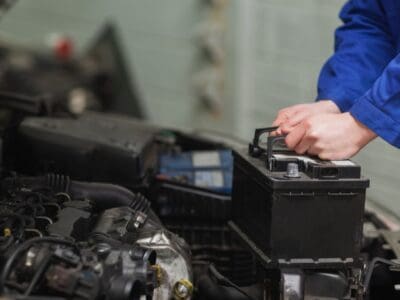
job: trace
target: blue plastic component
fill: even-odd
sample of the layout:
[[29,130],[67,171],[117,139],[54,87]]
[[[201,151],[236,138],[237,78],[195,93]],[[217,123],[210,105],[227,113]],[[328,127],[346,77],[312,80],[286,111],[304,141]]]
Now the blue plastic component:
[[159,174],[164,178],[199,187],[226,194],[230,194],[232,190],[233,162],[232,154],[230,150],[222,150],[218,151],[199,151],[185,152],[177,154],[173,154],[161,155],[159,159]]

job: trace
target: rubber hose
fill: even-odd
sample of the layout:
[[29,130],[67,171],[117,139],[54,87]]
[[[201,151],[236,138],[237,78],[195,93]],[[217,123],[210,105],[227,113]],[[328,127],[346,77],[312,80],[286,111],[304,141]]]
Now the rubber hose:
[[7,179],[4,181],[3,188],[16,187],[26,187],[35,190],[44,190],[48,189],[57,192],[63,192],[68,194],[75,199],[81,199],[85,198],[93,201],[96,208],[101,210],[114,207],[127,206],[146,213],[150,210],[150,202],[143,196],[139,194],[135,194],[129,190],[121,186],[113,184],[105,183],[87,182],[71,180],[68,176],[52,174],[43,176],[35,177],[19,177]]

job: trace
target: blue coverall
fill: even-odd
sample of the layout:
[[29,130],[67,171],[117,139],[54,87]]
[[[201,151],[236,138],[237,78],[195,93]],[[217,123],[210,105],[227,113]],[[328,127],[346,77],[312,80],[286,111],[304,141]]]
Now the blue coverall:
[[350,112],[352,116],[358,120],[385,140],[395,146],[400,148],[400,0],[350,0],[345,5],[340,13],[340,17],[344,24],[335,31],[335,54],[326,62],[321,71],[318,84],[318,95],[317,100],[329,99],[335,102],[342,112]]

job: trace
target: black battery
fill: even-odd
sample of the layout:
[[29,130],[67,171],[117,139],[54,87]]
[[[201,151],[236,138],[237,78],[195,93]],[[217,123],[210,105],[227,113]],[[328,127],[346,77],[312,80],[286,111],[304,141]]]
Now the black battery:
[[283,137],[269,137],[267,149],[262,149],[258,142],[260,133],[256,131],[255,139],[248,149],[233,152],[234,162],[232,217],[231,227],[262,261],[266,266],[283,265],[293,266],[297,265],[320,268],[334,264],[354,265],[359,263],[360,251],[362,239],[362,226],[366,189],[369,185],[369,180],[361,177],[361,167],[351,161],[323,161],[313,157],[299,155],[284,148],[274,147]]

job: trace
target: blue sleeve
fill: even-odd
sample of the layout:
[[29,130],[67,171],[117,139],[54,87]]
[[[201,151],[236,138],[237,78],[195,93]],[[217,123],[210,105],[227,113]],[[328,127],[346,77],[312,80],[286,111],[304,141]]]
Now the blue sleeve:
[[342,112],[348,111],[355,101],[366,92],[380,75],[389,62],[396,56],[393,38],[388,27],[386,16],[380,4],[380,0],[349,0],[341,11],[340,16],[344,24],[335,31],[335,54],[326,62],[321,71],[318,83],[318,93],[317,100],[325,99],[329,99],[335,102]]
[[400,54],[391,61],[382,74],[368,91],[356,101],[350,110],[350,113],[358,120],[385,140],[396,147],[400,148]]

